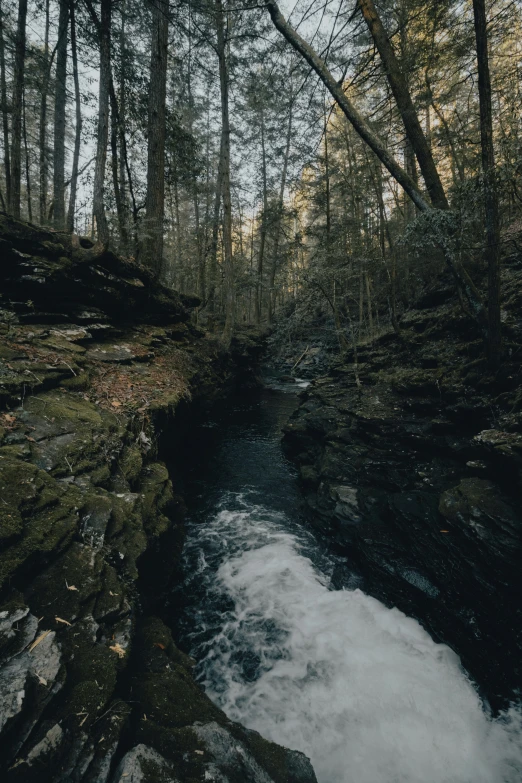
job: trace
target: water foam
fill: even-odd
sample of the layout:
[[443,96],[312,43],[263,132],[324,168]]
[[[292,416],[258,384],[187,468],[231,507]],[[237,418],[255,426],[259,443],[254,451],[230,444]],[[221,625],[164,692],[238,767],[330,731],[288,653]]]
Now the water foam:
[[[227,506],[199,530],[188,551],[208,552],[200,561],[198,579],[207,582],[208,601],[198,621],[204,636],[194,635],[194,653],[201,659],[200,670],[207,692],[230,716],[278,743],[304,752],[311,758],[319,783],[519,783],[522,778],[521,719],[515,708],[494,721],[485,713],[478,694],[460,666],[459,658],[446,646],[435,643],[416,621],[359,591],[329,591],[328,578],[318,571],[306,555],[306,539],[285,531],[283,516],[239,498]],[[212,608],[217,596],[227,597],[226,610]]]

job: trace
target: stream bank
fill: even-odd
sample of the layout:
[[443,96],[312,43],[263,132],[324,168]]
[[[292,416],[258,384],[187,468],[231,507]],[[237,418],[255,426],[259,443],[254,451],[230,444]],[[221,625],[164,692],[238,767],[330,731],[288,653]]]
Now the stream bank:
[[[297,403],[296,384],[276,385],[218,403],[197,430],[190,433],[197,448],[185,452],[187,518],[181,593],[171,594],[172,608],[184,605],[178,637],[183,647],[197,662],[196,675],[214,702],[234,720],[310,757],[319,783],[472,783],[519,783],[522,772],[520,713],[511,709],[494,719],[450,647],[435,643],[416,620],[364,593],[360,574],[342,556],[332,553],[329,538],[311,529],[293,464],[282,454],[280,429]],[[340,567],[346,579],[346,590],[337,589]]]
[[234,782],[313,783],[315,777],[306,757],[279,747],[228,719],[205,695],[192,676],[193,661],[177,648],[170,629],[153,613],[159,593],[178,579],[184,534],[184,501],[175,490],[163,458],[177,448],[196,409],[250,379],[261,344],[256,336],[238,336],[228,352],[189,322],[191,310],[197,303],[162,287],[141,267],[85,240],[31,226],[0,215],[1,283],[0,320],[0,514],[0,726],[2,779],[15,783],[60,783],[110,783],[217,780]]
[[442,279],[438,288],[432,288],[401,318],[401,336],[389,332],[332,363],[327,374],[317,378],[303,394],[300,406],[285,429],[285,449],[299,467],[301,483],[311,512],[310,522],[327,537],[347,565],[339,564],[333,577],[337,588],[348,584],[355,568],[364,591],[418,619],[436,640],[449,644],[456,652],[495,710],[518,700],[522,683],[522,578],[520,568],[522,549],[521,485],[522,471],[522,374],[520,360],[522,349],[522,264],[519,254],[505,260],[503,284],[505,357],[499,371],[492,376],[485,364],[483,344],[471,318],[465,314],[455,296],[451,280]]

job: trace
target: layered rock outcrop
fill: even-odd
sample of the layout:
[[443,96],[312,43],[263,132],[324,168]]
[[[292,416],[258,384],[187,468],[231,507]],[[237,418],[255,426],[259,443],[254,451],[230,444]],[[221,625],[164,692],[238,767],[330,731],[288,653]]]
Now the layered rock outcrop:
[[131,781],[258,781],[262,783],[307,783],[316,779],[306,758],[276,746],[231,721],[211,703],[190,675],[194,663],[175,646],[170,629],[153,613],[155,601],[178,576],[183,537],[183,503],[161,458],[177,449],[191,407],[224,391],[234,383],[239,364],[244,371],[260,345],[238,338],[229,353],[190,323],[190,308],[196,303],[157,284],[145,269],[89,242],[22,224],[0,214],[0,544],[0,757],[2,780],[27,783],[120,783]]
[[506,356],[498,372],[491,376],[483,359],[483,346],[473,324],[453,298],[451,285],[430,292],[401,320],[402,336],[386,333],[343,361],[334,363],[328,375],[317,379],[303,395],[300,407],[285,429],[286,448],[297,462],[313,521],[346,558],[347,568],[340,566],[334,575],[335,587],[363,585],[365,591],[421,620],[434,637],[452,646],[495,707],[505,706],[521,686],[522,634],[522,521],[520,500],[522,488],[522,373],[519,365],[522,341],[520,296],[522,273],[518,259],[514,258],[508,267],[504,284],[504,325]]

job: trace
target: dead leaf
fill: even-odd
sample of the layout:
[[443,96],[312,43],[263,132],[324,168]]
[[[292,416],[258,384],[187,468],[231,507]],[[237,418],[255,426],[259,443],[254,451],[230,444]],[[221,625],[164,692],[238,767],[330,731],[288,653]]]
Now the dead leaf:
[[61,618],[56,616],[55,619],[56,622],[59,623],[72,627],[72,624],[69,622]]
[[121,407],[122,403],[120,401],[116,400],[112,400],[111,403],[112,406],[116,408],[117,408]]
[[45,686],[48,684],[46,679],[42,677],[36,672],[35,673],[40,685]]
[[448,533],[451,531],[447,530],[440,530],[440,533]]
[[161,649],[161,650],[165,650],[166,648],[166,647],[163,643],[157,642],[153,644],[155,646]]
[[66,584],[66,586],[69,591],[78,591],[78,589],[76,586],[72,585],[68,585],[67,581]]
[[33,443],[36,443],[36,440],[32,437],[25,435],[26,440]]
[[47,630],[43,632],[37,637],[37,638],[29,647],[29,652],[32,652],[51,632],[51,630]]
[[109,591],[110,596],[115,597],[119,596],[119,594],[114,593],[111,591]]
[[120,644],[116,643],[115,645],[111,645],[109,649],[116,653],[120,659],[125,657],[126,653],[126,651],[122,648]]

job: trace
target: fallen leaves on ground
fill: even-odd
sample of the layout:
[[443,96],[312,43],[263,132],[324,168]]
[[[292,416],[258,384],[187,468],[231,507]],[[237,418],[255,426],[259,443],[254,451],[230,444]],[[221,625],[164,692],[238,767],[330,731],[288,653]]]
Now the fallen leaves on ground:
[[51,632],[50,630],[46,630],[39,635],[36,640],[35,639],[29,647],[29,652],[31,652],[48,636]]

